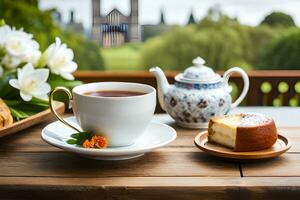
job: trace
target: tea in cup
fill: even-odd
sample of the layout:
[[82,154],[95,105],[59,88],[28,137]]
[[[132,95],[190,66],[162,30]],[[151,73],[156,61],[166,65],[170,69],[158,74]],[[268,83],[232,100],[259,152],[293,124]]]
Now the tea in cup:
[[156,89],[148,85],[136,83],[116,82],[98,82],[85,84],[73,88],[72,92],[66,88],[58,87],[54,89],[50,96],[50,106],[52,111],[59,120],[65,124],[77,130],[76,128],[67,122],[58,115],[53,108],[53,95],[58,91],[62,91],[68,94],[70,100],[72,100],[72,106],[74,114],[79,124],[84,131],[89,131],[94,134],[103,136],[107,138],[110,146],[111,147],[125,146],[132,145],[143,133],[152,119],[156,105]]

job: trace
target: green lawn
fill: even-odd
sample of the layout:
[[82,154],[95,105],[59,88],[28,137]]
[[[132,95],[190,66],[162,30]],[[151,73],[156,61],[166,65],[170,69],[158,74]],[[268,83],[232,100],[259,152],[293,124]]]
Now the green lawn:
[[127,44],[120,47],[114,48],[103,48],[102,50],[102,54],[104,59],[105,65],[105,70],[139,70],[143,68],[139,65],[140,55],[140,50],[142,46],[142,44]]

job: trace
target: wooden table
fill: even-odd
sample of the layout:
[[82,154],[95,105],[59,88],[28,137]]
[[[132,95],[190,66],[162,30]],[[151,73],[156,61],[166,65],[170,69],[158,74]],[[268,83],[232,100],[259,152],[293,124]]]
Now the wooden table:
[[[0,199],[105,199],[172,199],[228,199],[300,199],[300,108],[290,109],[258,108],[260,112],[274,114],[276,122],[279,117],[287,119],[289,127],[279,122],[279,131],[291,139],[293,145],[289,152],[278,158],[256,162],[235,162],[210,156],[196,148],[193,143],[193,138],[200,130],[189,130],[176,127],[171,119],[165,115],[157,115],[154,120],[163,121],[175,127],[179,137],[168,146],[154,151],[136,159],[124,161],[98,161],[86,159],[50,146],[41,140],[40,135],[41,129],[49,122],[35,126],[26,130],[0,140]],[[245,111],[256,111],[255,108],[243,108],[232,112]]]

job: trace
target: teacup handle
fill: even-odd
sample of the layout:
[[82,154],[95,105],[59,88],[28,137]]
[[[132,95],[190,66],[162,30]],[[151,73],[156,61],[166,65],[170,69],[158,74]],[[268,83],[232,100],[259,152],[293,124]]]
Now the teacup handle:
[[68,103],[73,99],[73,96],[69,89],[68,89],[64,87],[56,87],[50,94],[49,105],[50,103],[50,108],[51,112],[55,115],[56,118],[64,124],[77,131],[77,132],[81,132],[81,131],[72,125],[70,124],[66,121],[60,116],[59,115],[56,111],[53,104],[53,97],[56,92],[61,91],[65,92],[68,96],[69,100],[68,98],[69,102]]
[[224,72],[224,79],[228,84],[228,81],[230,77],[233,73],[237,73],[241,74],[244,83],[243,88],[243,89],[240,95],[236,100],[235,102],[231,104],[231,109],[237,107],[242,101],[245,97],[249,89],[249,78],[246,72],[242,69],[238,67],[234,67]]

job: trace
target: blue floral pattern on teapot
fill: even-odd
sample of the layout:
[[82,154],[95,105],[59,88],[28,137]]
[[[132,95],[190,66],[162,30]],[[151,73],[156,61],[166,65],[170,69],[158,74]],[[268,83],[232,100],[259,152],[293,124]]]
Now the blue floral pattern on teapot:
[[[219,75],[214,73],[212,69],[204,65],[205,61],[199,57],[193,60],[194,65],[186,69],[184,73],[178,74],[175,78],[175,85],[169,85],[165,76],[161,69],[158,67],[151,68],[150,70],[156,77],[158,85],[158,96],[161,106],[176,122],[180,126],[191,128],[203,128],[207,127],[207,123],[212,117],[227,114],[230,110],[230,109],[235,107],[243,100],[247,93],[249,88],[249,80],[247,74],[241,69],[237,67],[232,68],[226,71],[223,78]],[[239,98],[232,104],[232,99],[230,93],[231,89],[228,85],[228,79],[232,73],[240,73],[244,81],[244,87]]]

